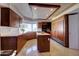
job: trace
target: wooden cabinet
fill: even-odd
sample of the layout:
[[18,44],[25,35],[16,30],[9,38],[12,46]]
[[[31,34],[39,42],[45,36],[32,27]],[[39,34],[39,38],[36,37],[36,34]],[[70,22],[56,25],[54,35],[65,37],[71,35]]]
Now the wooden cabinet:
[[17,55],[18,53],[22,48],[28,40],[36,39],[36,32],[30,32],[26,33],[22,35],[18,36],[17,43]]
[[1,50],[16,50],[17,48],[17,37],[1,37]]
[[49,33],[50,33],[51,29],[51,22],[38,22],[38,28],[42,29],[42,31]]
[[20,35],[19,37],[18,35],[17,44],[17,54],[18,54],[25,44],[27,40],[27,38],[26,40],[24,35]]
[[[50,40],[49,39],[50,35],[40,35],[38,32],[37,37],[37,47],[39,52],[49,52],[50,50]],[[42,33],[41,32],[41,34],[42,34]]]
[[9,26],[10,24],[9,25],[10,21],[9,22],[10,17],[9,19],[10,13],[10,9],[8,8],[1,8],[1,26]]
[[42,22],[38,22],[38,28],[42,28]]
[[21,17],[15,13],[15,12],[8,8],[1,8],[1,26],[5,26],[14,27],[19,27],[20,23]]
[[54,37],[55,37],[61,40],[62,41],[64,41],[65,37],[65,29],[64,24],[65,26],[64,21],[65,20],[61,20],[59,21],[53,22],[52,27],[52,31],[54,32],[52,32]]
[[66,47],[68,47],[68,36],[69,36],[68,32],[69,34],[68,27],[69,29],[68,24],[68,17],[65,15],[53,21],[52,22],[52,26],[51,24],[52,29],[51,34],[52,38],[58,42],[59,43]]
[[10,19],[10,27],[19,27],[20,25],[21,17],[11,10],[10,11],[10,17],[9,15]]
[[26,33],[18,36],[13,36],[1,37],[0,41],[1,39],[1,50],[17,50],[17,53],[21,50],[27,41],[32,39],[36,39],[36,32],[28,32],[30,33]]

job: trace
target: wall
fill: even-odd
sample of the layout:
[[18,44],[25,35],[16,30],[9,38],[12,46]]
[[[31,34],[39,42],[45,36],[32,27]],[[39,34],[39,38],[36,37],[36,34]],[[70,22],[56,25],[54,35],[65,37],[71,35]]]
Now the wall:
[[79,49],[79,14],[75,14],[77,15],[69,15],[69,48],[78,49]]

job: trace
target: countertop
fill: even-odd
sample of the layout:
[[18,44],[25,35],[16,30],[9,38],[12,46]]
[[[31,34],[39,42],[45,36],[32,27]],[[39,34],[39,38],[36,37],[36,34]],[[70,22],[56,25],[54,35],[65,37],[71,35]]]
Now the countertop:
[[[26,34],[27,33],[21,33],[19,34],[14,35],[10,35],[4,34],[0,35],[0,37],[10,37],[15,36],[15,37]],[[50,34],[43,32],[38,32],[35,34],[40,35],[50,35]]]
[[43,32],[37,32],[37,35],[50,35],[50,34]]

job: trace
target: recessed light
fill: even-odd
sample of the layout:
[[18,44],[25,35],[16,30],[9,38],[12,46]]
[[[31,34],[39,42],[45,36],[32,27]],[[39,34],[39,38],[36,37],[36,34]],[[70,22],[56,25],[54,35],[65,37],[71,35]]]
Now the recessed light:
[[50,11],[53,11],[53,9],[50,9]]
[[34,11],[35,10],[38,8],[34,7]]

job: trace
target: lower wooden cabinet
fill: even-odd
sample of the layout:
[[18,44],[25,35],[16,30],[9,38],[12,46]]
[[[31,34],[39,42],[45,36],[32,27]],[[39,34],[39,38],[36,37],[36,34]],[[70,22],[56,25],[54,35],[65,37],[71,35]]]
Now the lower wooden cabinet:
[[50,42],[49,37],[51,36],[47,35],[38,35],[37,38],[37,47],[39,52],[49,52],[50,50]]
[[27,41],[32,39],[36,39],[36,32],[28,32],[30,33],[26,33],[18,36],[13,36],[5,37],[1,37],[1,50],[16,50],[18,55],[18,51],[19,53]]
[[25,36],[21,35],[22,36],[10,37],[1,37],[1,50],[16,50],[17,52],[18,53],[22,48],[26,42]]
[[26,33],[22,35],[18,36],[17,41],[17,54],[18,54],[26,43],[28,41],[34,39],[36,39],[36,32],[30,32]]
[[18,54],[25,44],[27,40],[25,38],[22,34],[21,36],[18,36],[17,43],[17,54]]
[[17,48],[17,37],[1,37],[1,50],[16,50]]

